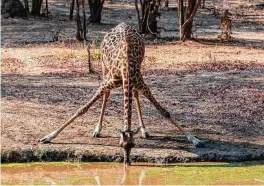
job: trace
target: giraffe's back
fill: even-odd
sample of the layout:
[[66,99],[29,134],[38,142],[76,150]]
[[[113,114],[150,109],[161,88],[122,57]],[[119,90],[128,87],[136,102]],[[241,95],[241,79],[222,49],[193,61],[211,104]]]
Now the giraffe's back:
[[[126,52],[128,60],[133,64],[136,71],[140,71],[141,64],[143,60],[145,47],[144,46],[144,41],[142,37],[134,28],[129,25],[125,23],[120,23],[120,24],[110,30],[105,36],[101,44],[101,48],[103,65],[103,69],[105,74],[112,70],[116,71],[120,71],[120,69],[125,60],[123,55],[120,54]],[[121,46],[125,44],[123,43],[127,43],[127,51],[119,51],[124,49],[125,48]]]

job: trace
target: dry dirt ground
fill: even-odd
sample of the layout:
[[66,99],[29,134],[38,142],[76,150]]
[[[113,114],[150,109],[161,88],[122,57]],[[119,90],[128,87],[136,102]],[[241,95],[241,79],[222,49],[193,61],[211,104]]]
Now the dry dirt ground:
[[[238,161],[258,159],[264,159],[264,40],[263,13],[259,10],[254,8],[255,4],[241,5],[242,1],[230,1],[232,9],[237,15],[234,22],[233,41],[228,43],[217,40],[219,17],[213,17],[211,8],[214,4],[209,4],[207,9],[200,10],[196,21],[195,34],[196,40],[183,43],[177,42],[171,35],[176,36],[177,30],[170,30],[178,22],[171,17],[177,13],[173,10],[166,11],[162,9],[163,17],[159,21],[162,31],[161,38],[151,42],[147,41],[146,55],[142,70],[146,82],[159,102],[172,113],[173,117],[182,123],[185,129],[205,141],[207,148],[199,149],[194,148],[178,130],[164,120],[149,102],[142,96],[141,102],[144,121],[151,136],[149,139],[143,139],[138,135],[136,139],[137,146],[132,150],[132,160],[137,161],[163,162],[192,161]],[[122,161],[122,152],[118,145],[118,138],[114,128],[122,128],[123,118],[122,104],[123,98],[121,89],[113,91],[107,106],[102,134],[101,138],[92,138],[91,134],[98,121],[102,99],[98,101],[85,115],[79,118],[67,128],[50,144],[39,144],[38,139],[53,131],[69,118],[77,109],[91,98],[101,82],[100,73],[100,62],[96,59],[99,54],[97,49],[93,49],[93,67],[97,73],[87,75],[87,50],[77,45],[66,45],[62,43],[39,43],[49,41],[52,36],[52,29],[62,28],[64,33],[69,37],[74,33],[74,23],[67,21],[66,13],[68,9],[63,1],[51,2],[50,6],[56,16],[51,20],[43,18],[35,19],[31,17],[27,20],[17,19],[2,19],[1,75],[1,154],[2,162],[49,161],[75,160],[82,161]],[[134,13],[133,5],[127,3],[123,4],[117,2],[112,4],[106,3],[105,12],[102,25],[90,25],[90,37],[98,39],[98,47],[102,36],[108,29],[123,20],[136,23]],[[138,124],[135,108],[133,108],[133,128]],[[228,5],[222,4],[220,11]]]

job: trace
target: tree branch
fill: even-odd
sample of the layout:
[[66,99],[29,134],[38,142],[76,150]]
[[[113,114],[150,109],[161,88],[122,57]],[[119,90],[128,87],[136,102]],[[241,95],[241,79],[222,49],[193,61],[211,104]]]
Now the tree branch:
[[193,19],[196,14],[197,11],[200,5],[201,1],[202,0],[197,0],[194,8],[190,16],[185,22],[182,26],[182,29],[186,29],[185,28]]
[[140,32],[142,29],[140,22],[140,20],[141,20],[138,6],[138,2],[139,1],[135,0],[135,7],[137,12],[138,18],[138,23]]

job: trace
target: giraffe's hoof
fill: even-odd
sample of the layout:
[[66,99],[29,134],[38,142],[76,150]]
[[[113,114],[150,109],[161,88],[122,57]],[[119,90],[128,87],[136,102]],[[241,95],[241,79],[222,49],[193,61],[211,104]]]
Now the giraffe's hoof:
[[50,143],[52,139],[53,139],[58,135],[57,131],[55,131],[53,132],[48,135],[47,135],[38,141],[40,141],[42,143]]
[[100,136],[100,133],[98,132],[93,132],[92,137],[97,138],[101,137]]
[[142,133],[142,138],[146,139],[150,137],[150,136],[147,132],[143,132],[145,133]]
[[197,148],[205,148],[206,147],[204,143],[205,142],[203,142],[199,140],[200,141],[198,141],[193,145]]
[[45,137],[39,140],[40,142],[45,144],[46,143],[50,143],[51,141],[52,140],[48,137]]

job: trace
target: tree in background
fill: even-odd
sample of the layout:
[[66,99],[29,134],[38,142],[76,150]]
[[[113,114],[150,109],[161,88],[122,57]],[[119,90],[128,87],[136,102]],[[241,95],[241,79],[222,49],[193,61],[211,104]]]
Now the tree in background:
[[46,0],[46,4],[45,2],[46,6],[44,13],[46,14],[46,17],[49,17],[48,2],[48,0]]
[[165,8],[169,8],[169,0],[165,0],[165,6],[164,4]]
[[[106,0],[88,0],[89,7],[90,9],[90,13],[89,22],[92,23],[101,23],[101,15],[103,7],[104,1]],[[74,19],[73,18],[73,14],[75,2],[77,0],[73,0],[71,1],[70,10],[70,20]]]
[[89,22],[94,23],[101,23],[101,15],[103,7],[104,1],[106,0],[88,0],[90,10],[90,14],[91,14],[89,18]]
[[[41,14],[41,11],[43,0],[32,0],[32,8],[30,14],[34,16],[44,16],[49,17],[48,2],[48,0],[45,0],[45,9],[44,7]],[[28,4],[28,0],[24,0],[25,6],[25,7],[29,9]]]
[[32,4],[31,15],[38,16],[40,16],[41,7],[43,0],[32,0]]
[[[76,17],[77,29],[76,38],[78,41],[82,41],[87,40],[86,35],[86,22],[85,5],[84,0],[76,0],[76,9],[77,7],[76,13]],[[82,18],[80,15],[80,6],[82,6]]]
[[135,5],[137,13],[139,29],[139,32],[143,34],[147,34],[151,33],[152,34],[156,34],[158,33],[157,26],[157,17],[161,16],[160,15],[160,13],[158,12],[160,4],[160,0],[140,0],[140,7],[141,9],[139,11],[138,4],[138,0],[135,0]]
[[202,8],[205,8],[205,0],[202,0],[201,5]]
[[201,3],[201,0],[187,0],[186,15],[186,21],[184,21],[184,9],[183,0],[179,0],[178,3],[179,11],[178,9],[179,19],[179,38],[181,41],[185,41],[186,39],[190,39],[192,35],[193,19],[194,18]]
[[73,20],[73,14],[75,2],[75,0],[73,0],[71,1],[70,10],[70,20]]
[[183,0],[178,0],[178,17],[179,33],[179,40],[182,40],[182,34],[183,36],[182,31],[182,26],[184,23],[184,7]]
[[25,9],[28,15],[29,12],[29,9],[28,0],[24,0]]

